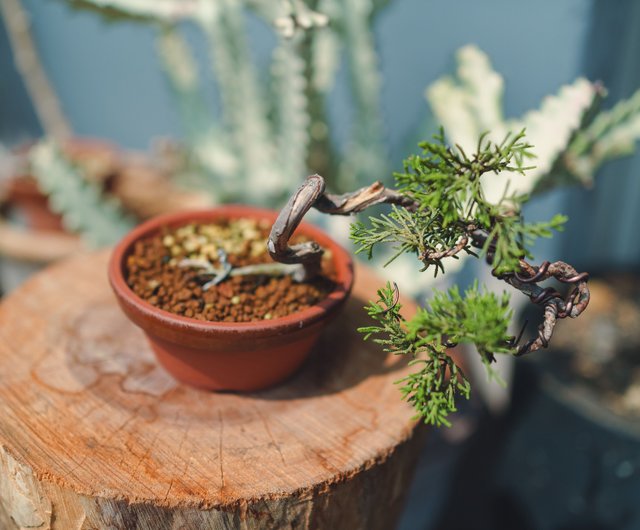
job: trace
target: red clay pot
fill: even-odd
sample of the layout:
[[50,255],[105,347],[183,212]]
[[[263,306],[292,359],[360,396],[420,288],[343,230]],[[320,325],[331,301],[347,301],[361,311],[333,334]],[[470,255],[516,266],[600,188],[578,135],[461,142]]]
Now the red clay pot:
[[35,181],[31,178],[27,176],[21,176],[13,179],[9,182],[8,189],[8,199],[11,205],[20,210],[23,214],[28,227],[34,230],[63,232],[64,230],[61,216],[53,212],[49,207],[48,199],[39,189]]
[[[65,232],[62,216],[51,210],[48,198],[39,188],[35,178],[27,174],[19,174],[14,176],[9,180],[7,188],[7,199],[10,205],[22,214],[28,228],[39,231]],[[102,183],[115,172],[120,162],[120,156],[116,147],[106,141],[89,138],[72,138],[64,144],[63,149],[66,155],[77,164],[82,165],[89,173],[94,181]],[[26,164],[32,144],[25,144],[14,151]]]
[[213,390],[253,391],[266,388],[285,380],[299,368],[329,321],[336,316],[350,292],[353,284],[353,264],[349,254],[322,231],[303,222],[296,232],[308,236],[330,251],[336,272],[338,287],[321,303],[295,314],[271,320],[245,323],[205,322],[164,311],[153,306],[140,298],[128,287],[124,276],[126,260],[137,240],[157,233],[164,227],[176,227],[192,222],[212,222],[219,219],[240,218],[255,218],[274,222],[278,212],[246,206],[229,205],[201,212],[183,212],[159,216],[142,224],[132,231],[115,247],[110,260],[108,272],[111,285],[121,307],[130,320],[145,332],[160,363],[179,381],[197,387]]

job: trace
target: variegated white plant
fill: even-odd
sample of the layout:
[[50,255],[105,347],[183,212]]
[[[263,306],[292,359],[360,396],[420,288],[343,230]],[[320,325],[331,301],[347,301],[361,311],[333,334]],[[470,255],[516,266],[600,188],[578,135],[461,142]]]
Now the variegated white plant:
[[88,243],[96,247],[108,245],[122,237],[135,225],[133,218],[126,214],[116,197],[106,198],[97,184],[84,178],[81,170],[64,156],[52,140],[39,142],[30,152],[31,172],[36,179],[41,190],[47,194],[52,211],[63,214],[64,225],[69,231],[81,234]]
[[596,101],[601,90],[598,86],[583,78],[579,78],[571,84],[563,86],[556,95],[546,96],[539,109],[527,112],[520,118],[505,118],[503,111],[504,80],[501,75],[494,71],[487,55],[472,44],[459,49],[456,55],[458,65],[456,76],[446,76],[431,84],[426,91],[426,97],[438,121],[443,126],[449,140],[471,153],[476,146],[480,136],[487,131],[492,141],[500,140],[509,131],[526,130],[527,139],[534,147],[536,158],[532,163],[536,166],[527,172],[525,176],[502,173],[499,179],[490,179],[484,182],[487,196],[497,200],[504,191],[506,180],[510,181],[510,191],[528,193],[533,192],[537,182],[550,172],[557,158],[566,151],[573,135],[580,127],[585,113],[590,110]]

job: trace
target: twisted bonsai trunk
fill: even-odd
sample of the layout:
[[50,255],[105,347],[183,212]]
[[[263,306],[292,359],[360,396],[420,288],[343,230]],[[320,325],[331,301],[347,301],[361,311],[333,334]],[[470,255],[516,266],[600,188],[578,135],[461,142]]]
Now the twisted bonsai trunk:
[[[325,193],[325,181],[320,175],[315,174],[308,177],[290,198],[273,225],[268,242],[268,250],[273,260],[287,264],[299,263],[304,266],[306,278],[319,274],[323,249],[315,242],[307,242],[290,246],[289,241],[293,233],[305,215],[312,207],[324,213],[335,215],[347,215],[359,212],[378,204],[395,204],[412,212],[417,210],[419,205],[414,199],[387,188],[378,182],[350,193],[339,195]],[[544,306],[544,320],[538,327],[537,335],[520,346],[520,337],[514,337],[508,345],[516,349],[516,355],[522,355],[547,347],[558,319],[578,317],[586,308],[589,302],[588,273],[578,273],[574,267],[562,261],[551,262],[545,261],[539,265],[533,265],[521,258],[519,272],[501,273],[493,272],[495,276],[529,297],[532,303]],[[453,256],[470,245],[478,249],[486,248],[489,232],[467,223],[463,225],[465,234],[450,248],[426,253],[418,258],[426,265],[436,260]],[[551,287],[540,287],[540,283],[551,278],[573,286],[566,297]],[[495,243],[490,242],[487,248],[486,260],[490,267],[494,265]]]

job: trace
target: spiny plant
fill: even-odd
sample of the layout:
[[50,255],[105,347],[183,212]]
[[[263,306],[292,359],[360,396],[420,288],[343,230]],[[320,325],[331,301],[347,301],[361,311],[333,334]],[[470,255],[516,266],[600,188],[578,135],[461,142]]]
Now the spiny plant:
[[47,194],[49,206],[54,212],[61,214],[65,228],[72,232],[80,234],[87,243],[94,247],[105,246],[122,237],[135,226],[136,221],[130,213],[126,212],[116,197],[112,195],[107,197],[99,186],[85,178],[82,168],[72,162],[53,141],[42,141],[34,146],[30,153],[30,169],[41,190]]
[[[456,410],[456,397],[469,397],[470,382],[449,352],[450,348],[462,343],[473,344],[488,369],[498,353],[519,356],[547,346],[558,319],[579,316],[589,303],[588,276],[562,261],[529,264],[531,246],[539,237],[551,237],[553,230],[561,230],[566,217],[557,215],[547,222],[530,223],[524,220],[521,209],[528,199],[527,194],[511,193],[507,185],[498,201],[488,201],[481,181],[507,172],[522,176],[530,168],[524,164],[534,156],[522,133],[508,134],[499,144],[489,140],[486,134],[479,138],[475,153],[469,155],[459,146],[447,146],[442,131],[433,142],[420,143],[421,154],[408,157],[404,164],[404,171],[395,174],[396,189],[388,189],[378,182],[349,194],[335,195],[325,193],[324,178],[314,174],[294,193],[274,224],[269,241],[270,254],[279,262],[303,264],[309,275],[317,273],[323,250],[313,241],[289,247],[288,239],[311,206],[328,214],[348,215],[382,203],[391,204],[391,212],[369,217],[368,223],[354,222],[351,226],[351,238],[359,251],[371,258],[375,248],[386,242],[396,247],[391,260],[402,254],[412,254],[423,264],[422,271],[445,272],[445,261],[467,254],[484,259],[494,275],[544,308],[544,317],[535,336],[523,343],[508,332],[513,319],[508,293],[497,295],[479,286],[477,282],[463,292],[456,286],[445,292],[435,292],[433,299],[408,320],[402,315],[397,285],[388,284],[378,291],[378,300],[370,302],[366,309],[374,323],[358,330],[381,345],[385,351],[411,357],[417,371],[400,381],[402,394],[427,424],[449,425],[448,415]],[[552,288],[538,285],[550,278],[571,286],[565,296]]]
[[[456,54],[457,67],[454,74],[441,77],[427,87],[426,96],[434,116],[445,128],[450,142],[471,150],[482,131],[491,131],[491,140],[499,140],[507,132],[526,128],[529,141],[536,145],[536,167],[513,184],[521,191],[537,193],[561,184],[578,184],[590,186],[598,169],[608,160],[632,154],[636,143],[640,137],[640,89],[628,99],[622,100],[609,110],[599,109],[607,92],[602,85],[580,78],[564,86],[555,94],[545,97],[539,108],[531,110],[517,118],[506,118],[503,101],[505,82],[501,74],[493,69],[490,58],[476,46],[468,45],[459,49]],[[490,185],[499,192],[504,183],[504,179],[495,179]]]
[[[337,185],[355,186],[360,177],[386,163],[380,103],[380,78],[375,50],[372,22],[387,2],[376,0],[341,1],[337,0],[304,1],[300,0],[161,0],[66,0],[75,8],[93,11],[109,21],[128,21],[148,26],[157,32],[157,54],[184,126],[184,143],[176,147],[180,153],[179,175],[183,183],[201,189],[218,202],[248,200],[264,204],[278,204],[289,194],[309,165],[320,168]],[[346,62],[353,113],[347,145],[343,153],[335,152],[326,101],[335,86],[341,61]],[[258,20],[266,23],[275,41],[268,65],[262,65],[256,59],[248,26]],[[202,67],[184,31],[187,24],[202,35],[212,72],[212,82],[202,75]]]

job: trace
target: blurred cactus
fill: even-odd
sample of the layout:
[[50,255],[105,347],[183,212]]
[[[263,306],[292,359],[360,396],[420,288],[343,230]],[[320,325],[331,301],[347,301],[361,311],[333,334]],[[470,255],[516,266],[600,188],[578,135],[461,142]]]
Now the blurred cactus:
[[580,129],[570,144],[562,160],[563,167],[571,174],[587,185],[592,183],[595,173],[602,164],[608,160],[633,154],[636,142],[640,139],[640,89],[628,99],[620,101],[610,110],[601,112],[586,126]]
[[[380,79],[370,21],[382,3],[369,0],[303,2],[299,0],[221,0],[217,2],[161,0],[152,2],[140,0],[74,0],[73,5],[99,12],[110,19],[122,18],[159,24],[158,53],[184,122],[186,137],[183,173],[219,201],[242,200],[277,205],[311,169],[323,173],[336,189],[346,189],[369,182],[372,174],[384,174],[387,164],[383,140],[379,98]],[[345,52],[355,113],[349,142],[342,156],[333,153],[325,100],[333,87],[341,51]],[[220,99],[220,110],[216,114],[207,107],[197,65],[180,31],[179,22],[195,23],[208,42],[212,68]],[[270,24],[277,38],[265,84],[251,56],[245,26],[247,9]]]
[[548,174],[559,156],[565,152],[573,135],[581,125],[584,116],[595,104],[600,91],[598,86],[582,78],[577,79],[574,83],[562,87],[557,95],[547,96],[538,110],[529,111],[520,119],[504,119],[502,104],[504,82],[502,76],[493,70],[489,58],[475,46],[469,45],[458,50],[456,57],[458,65],[455,77],[446,76],[431,84],[426,91],[426,96],[438,121],[442,124],[450,141],[461,146],[467,151],[473,151],[481,134],[488,131],[492,140],[499,140],[509,131],[526,129],[527,139],[535,148],[535,168],[528,171],[525,176],[505,173],[500,175],[500,182],[485,183],[488,196],[496,200],[496,193],[502,193],[507,179],[511,181],[510,191],[529,193],[536,187],[536,183]]
[[32,172],[43,192],[47,194],[51,209],[62,216],[64,226],[71,232],[79,233],[91,245],[97,247],[110,244],[120,238],[134,226],[134,220],[126,214],[115,197],[106,198],[97,184],[87,180],[80,169],[69,162],[68,158],[62,154],[53,141],[42,141],[32,149],[30,159]]
[[563,184],[591,184],[595,172],[606,160],[632,153],[636,142],[640,137],[640,91],[628,100],[622,101],[609,111],[597,113],[597,108],[604,94],[604,88],[581,77],[569,85],[562,86],[557,95],[547,96],[538,110],[529,111],[520,119],[504,119],[502,104],[504,85],[503,77],[493,70],[488,56],[475,46],[469,45],[458,50],[456,57],[458,65],[455,77],[447,75],[427,87],[426,96],[438,121],[443,125],[450,141],[472,152],[482,132],[490,131],[490,139],[500,139],[507,131],[526,129],[527,139],[535,148],[536,159],[531,163],[536,166],[524,176],[506,174],[497,182],[491,182],[491,187],[487,186],[487,195],[492,196],[502,192],[506,178],[510,180],[510,190],[525,193],[537,192]]

